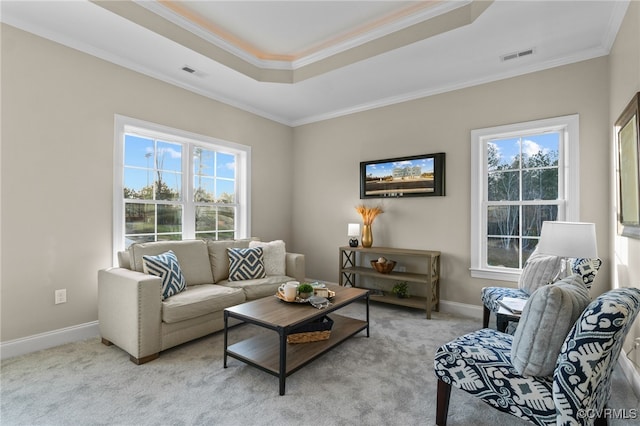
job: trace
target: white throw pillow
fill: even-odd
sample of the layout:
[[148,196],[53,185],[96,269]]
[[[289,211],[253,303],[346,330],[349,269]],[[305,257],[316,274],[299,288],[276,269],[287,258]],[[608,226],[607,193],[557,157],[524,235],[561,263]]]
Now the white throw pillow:
[[553,374],[559,353],[568,333],[575,322],[590,302],[588,290],[579,275],[575,274],[553,284],[541,287],[532,294],[524,308],[514,336],[511,351],[511,360],[514,367],[521,375],[530,376],[549,376]]
[[282,276],[286,274],[286,263],[285,259],[286,255],[286,249],[284,241],[280,240],[276,240],[270,242],[252,241],[248,244],[250,248],[257,247],[262,247],[264,254],[264,262],[266,274],[268,276]]

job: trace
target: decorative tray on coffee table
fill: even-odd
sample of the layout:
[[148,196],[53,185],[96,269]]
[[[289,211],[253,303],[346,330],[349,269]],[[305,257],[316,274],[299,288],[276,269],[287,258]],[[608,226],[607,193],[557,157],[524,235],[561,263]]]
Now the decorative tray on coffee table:
[[[276,291],[275,296],[281,300],[288,303],[309,303],[317,307],[325,307],[329,305],[329,300],[335,296],[335,291],[327,289],[324,283],[320,283],[316,282],[311,284],[314,288],[314,294],[308,298],[301,298],[298,296],[296,296],[295,300],[286,299],[280,291]],[[317,293],[323,294],[326,292],[327,296],[318,296]]]

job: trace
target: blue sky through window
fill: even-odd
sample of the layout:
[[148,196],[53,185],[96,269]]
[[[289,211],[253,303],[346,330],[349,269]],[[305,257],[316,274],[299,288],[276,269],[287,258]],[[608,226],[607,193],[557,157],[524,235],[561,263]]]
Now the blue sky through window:
[[[156,175],[154,171],[157,168],[163,171],[163,175],[169,177],[182,172],[182,144],[174,143],[128,134],[125,135],[124,154],[125,176],[125,187],[137,190],[154,183]],[[202,164],[198,164],[198,160],[194,157],[194,171],[202,176],[230,179],[230,181],[217,181],[217,195],[224,193],[233,194],[235,190],[235,155],[203,149]],[[169,182],[172,186],[175,182]]]
[[559,153],[559,133],[555,132],[551,133],[545,133],[537,135],[528,136],[524,138],[513,138],[497,139],[488,143],[497,149],[497,154],[499,158],[499,166],[511,166],[520,152],[520,141],[522,141],[522,153],[524,157],[530,157],[541,151],[544,154]]

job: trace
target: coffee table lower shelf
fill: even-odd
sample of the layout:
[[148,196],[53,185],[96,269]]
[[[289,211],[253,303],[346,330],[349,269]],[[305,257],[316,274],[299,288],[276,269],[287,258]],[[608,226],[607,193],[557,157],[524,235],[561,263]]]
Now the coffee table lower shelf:
[[[288,376],[311,361],[359,332],[367,329],[368,325],[366,321],[346,317],[331,313],[331,318],[334,322],[329,340],[296,344],[286,344],[286,365],[285,376]],[[227,355],[251,365],[275,376],[280,377],[280,342],[277,334],[266,332],[234,344],[228,347],[226,351]]]

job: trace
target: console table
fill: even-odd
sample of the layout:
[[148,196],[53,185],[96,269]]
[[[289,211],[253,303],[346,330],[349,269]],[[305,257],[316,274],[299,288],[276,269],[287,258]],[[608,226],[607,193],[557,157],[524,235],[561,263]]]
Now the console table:
[[[365,276],[394,281],[404,281],[426,286],[428,297],[412,296],[408,298],[399,298],[392,294],[371,295],[370,300],[421,309],[425,309],[427,319],[431,319],[431,311],[439,311],[440,255],[440,251],[404,249],[384,247],[373,247],[369,248],[344,246],[339,248],[339,285],[356,287],[356,276]],[[392,257],[396,260],[398,256],[415,257],[422,259],[426,264],[426,273],[399,272],[393,271],[388,274],[383,274],[370,267],[361,266],[362,258],[367,255],[377,259],[379,256]]]

